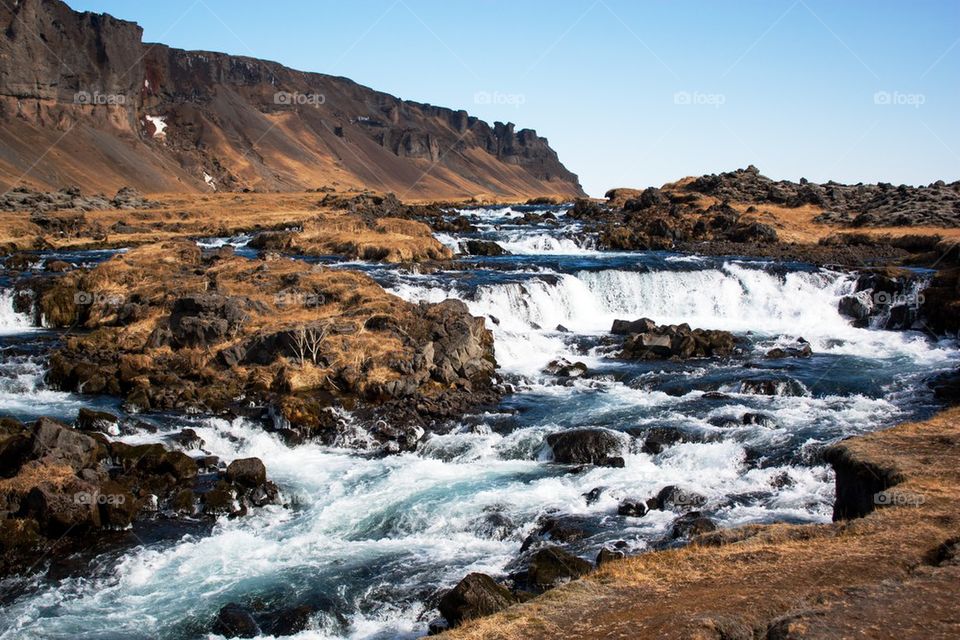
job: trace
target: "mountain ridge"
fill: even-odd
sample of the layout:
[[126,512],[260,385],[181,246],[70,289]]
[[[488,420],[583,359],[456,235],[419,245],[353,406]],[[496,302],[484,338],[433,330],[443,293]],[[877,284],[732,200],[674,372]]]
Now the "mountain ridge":
[[189,51],[142,41],[142,27],[106,14],[78,13],[59,0],[22,0],[14,5],[0,5],[0,61],[0,185],[56,188],[70,184],[109,192],[127,184],[146,192],[224,190],[292,191],[327,186],[393,191],[411,198],[575,196],[584,195],[575,175],[566,169],[546,140],[530,129],[517,130],[512,123],[487,123],[460,110],[400,99],[339,76],[293,70],[277,62],[208,51]]

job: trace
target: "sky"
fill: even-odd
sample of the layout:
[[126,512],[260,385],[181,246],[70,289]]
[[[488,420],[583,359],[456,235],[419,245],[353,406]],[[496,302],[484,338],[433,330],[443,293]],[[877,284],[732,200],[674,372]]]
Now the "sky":
[[66,0],[74,9],[104,12],[141,24],[145,41],[270,59],[297,69],[339,75],[405,99],[462,109],[487,121],[509,121],[543,135],[591,195],[600,196],[609,188],[658,186],[685,176],[726,171],[753,164],[773,179],[921,184],[960,177],[960,0],[843,0],[687,0],[313,0],[170,0],[146,2],[123,0]]

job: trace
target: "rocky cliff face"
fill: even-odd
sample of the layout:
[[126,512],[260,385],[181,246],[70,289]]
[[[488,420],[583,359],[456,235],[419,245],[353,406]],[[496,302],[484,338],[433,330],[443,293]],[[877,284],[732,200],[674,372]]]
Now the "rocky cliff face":
[[295,71],[273,62],[209,52],[187,51],[141,42],[142,30],[135,24],[104,15],[75,12],[58,0],[24,0],[0,5],[0,145],[0,183],[5,189],[19,182],[53,189],[74,182],[86,188],[112,191],[127,183],[145,191],[192,191],[234,189],[294,190],[321,186],[366,187],[417,197],[581,195],[577,178],[562,165],[546,140],[527,128],[516,132],[513,124],[488,124],[460,111],[402,100],[338,77]]

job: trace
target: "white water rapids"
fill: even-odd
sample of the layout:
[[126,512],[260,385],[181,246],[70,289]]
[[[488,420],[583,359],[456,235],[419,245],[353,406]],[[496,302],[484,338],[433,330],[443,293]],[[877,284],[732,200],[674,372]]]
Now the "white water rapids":
[[[544,225],[518,229],[513,223],[522,211],[491,209],[472,212],[482,229],[515,255],[505,270],[476,268],[481,277],[473,287],[462,284],[457,275],[399,275],[389,286],[400,296],[413,301],[459,297],[494,330],[497,362],[517,391],[491,412],[466,418],[448,434],[429,436],[415,452],[383,457],[310,443],[291,448],[250,420],[194,416],[164,417],[159,434],[140,429],[123,437],[130,442],[157,442],[187,426],[197,430],[208,452],[226,461],[251,455],[262,459],[289,506],[266,506],[244,518],[219,520],[211,531],[187,533],[143,540],[98,558],[86,572],[60,579],[31,578],[5,585],[7,596],[0,610],[0,639],[206,639],[218,609],[231,601],[247,606],[307,603],[318,610],[299,639],[415,638],[424,635],[440,593],[474,570],[504,578],[542,516],[581,519],[589,534],[570,549],[590,560],[603,544],[621,540],[636,553],[661,542],[676,515],[656,510],[639,519],[617,516],[618,502],[625,497],[645,498],[674,483],[707,496],[706,511],[722,526],[774,521],[823,522],[831,518],[833,475],[815,456],[825,442],[890,424],[930,400],[922,379],[957,363],[956,345],[916,333],[856,329],[837,310],[838,299],[853,290],[853,277],[832,271],[804,269],[773,271],[739,262],[673,255],[666,261],[686,269],[604,267],[609,255],[595,251],[589,241]],[[628,363],[611,359],[603,344],[613,320],[641,318],[735,332],[746,339],[750,368],[742,362]],[[41,357],[16,351],[32,330],[5,293],[0,299],[0,335],[6,336],[0,360],[0,412],[23,416],[50,414],[72,419],[86,398],[44,388]],[[653,455],[641,451],[638,440],[624,450],[624,468],[595,467],[576,473],[552,463],[543,439],[550,433],[581,425],[633,430],[665,425],[698,437]],[[760,374],[793,377],[804,392],[795,396],[760,396],[739,391],[741,381]],[[812,343],[814,358],[770,364],[761,357],[766,349],[801,337]],[[546,363],[560,355],[588,364],[589,377],[564,384],[541,371]],[[524,262],[525,256],[596,261],[550,269]],[[740,419],[748,411],[770,415],[773,425],[743,424]],[[705,401],[704,390],[721,390],[727,401]],[[206,247],[243,243],[244,238],[204,241]],[[599,500],[588,504],[583,494],[603,486]],[[459,248],[462,238],[451,236],[443,240]]]

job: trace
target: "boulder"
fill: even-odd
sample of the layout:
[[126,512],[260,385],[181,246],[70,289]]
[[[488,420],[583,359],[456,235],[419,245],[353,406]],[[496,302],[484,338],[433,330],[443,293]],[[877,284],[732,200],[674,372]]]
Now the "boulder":
[[98,503],[101,526],[116,529],[124,529],[131,525],[139,510],[136,499],[126,486],[113,480],[108,480],[100,485]]
[[562,543],[572,542],[586,538],[588,534],[582,523],[575,518],[566,518],[548,517],[543,520],[538,528],[525,539],[521,547],[521,552],[545,542]]
[[644,516],[647,512],[647,508],[646,501],[635,499],[627,499],[622,501],[618,507],[618,515],[638,518]]
[[170,474],[179,482],[191,481],[197,477],[198,473],[198,466],[195,460],[186,454],[180,451],[170,451],[164,453],[160,465],[159,470]]
[[626,554],[622,550],[611,549],[605,546],[598,553],[596,561],[596,564],[598,568],[605,564],[625,558]]
[[265,624],[264,633],[278,637],[288,636],[297,634],[309,628],[311,619],[316,612],[313,607],[306,605],[298,605],[273,612],[270,618],[269,624]]
[[50,538],[54,538],[69,534],[82,534],[90,529],[101,527],[101,521],[98,506],[100,492],[98,487],[76,477],[61,485],[45,482],[34,487],[27,493],[22,507],[23,515],[38,521],[40,532]]
[[49,418],[41,417],[35,424],[34,428],[32,456],[48,464],[65,464],[78,471],[84,468],[93,466],[99,459],[105,455],[105,449],[98,440]]
[[510,254],[505,249],[495,242],[482,240],[467,240],[464,244],[466,254],[474,256],[485,256],[492,257],[506,255]]
[[642,452],[652,455],[656,455],[662,452],[666,448],[684,441],[684,434],[677,429],[666,427],[654,427],[646,432],[642,447]]
[[27,428],[14,419],[3,417],[0,421],[0,477],[11,477],[15,475],[29,458],[32,450],[32,438]]
[[486,328],[484,319],[472,316],[466,304],[459,300],[449,299],[433,305],[421,305],[418,309],[420,317],[427,322],[431,339],[420,350],[426,354],[432,353],[432,365],[431,376],[439,382],[446,384],[467,381],[475,385],[488,386],[496,366],[493,356],[493,336]]
[[261,635],[260,629],[250,612],[237,603],[229,603],[220,609],[213,626],[213,632],[227,638],[251,638]]
[[75,422],[76,429],[83,431],[101,432],[113,435],[119,435],[119,418],[110,413],[89,409],[84,407],[79,410],[78,416]]
[[864,291],[855,294],[847,295],[841,298],[838,304],[838,310],[840,314],[852,319],[855,326],[862,327],[867,326],[869,319],[873,313],[874,309],[873,301],[869,291]]
[[229,334],[241,326],[246,318],[241,303],[235,299],[213,293],[202,293],[185,296],[175,301],[169,321],[169,326],[174,346],[179,347],[211,346],[226,339]]
[[655,322],[647,318],[632,321],[620,320],[614,320],[613,324],[611,328],[611,333],[615,335],[628,335],[649,332],[656,330],[657,326]]
[[616,321],[612,328],[618,333],[631,332],[635,329],[643,329],[642,332],[629,334],[619,355],[622,358],[642,360],[671,359],[682,359],[700,357],[724,357],[732,355],[736,347],[736,338],[729,332],[717,330],[691,329],[688,324],[657,326],[647,319],[641,319],[633,322]]
[[229,482],[237,484],[244,487],[251,488],[260,487],[266,483],[266,468],[262,461],[258,458],[253,457],[234,460],[228,465],[226,471],[226,478]]
[[[552,450],[555,462],[562,464],[590,464],[610,466],[619,466],[617,459],[622,453],[624,448],[624,441],[621,435],[608,429],[592,428],[579,428],[548,435],[546,441]],[[622,457],[618,460],[622,464]]]
[[779,238],[776,229],[767,224],[755,222],[734,226],[731,230],[726,232],[726,238],[733,242],[739,242],[744,243],[748,242],[764,244],[772,244],[777,242]]
[[686,490],[676,485],[669,485],[660,490],[654,500],[657,509],[662,510],[684,510],[701,507],[707,502],[706,497],[698,493]]
[[544,370],[548,374],[563,378],[576,378],[581,377],[587,374],[588,370],[587,366],[581,362],[572,363],[563,358],[551,361]]
[[580,578],[593,570],[592,564],[565,551],[559,547],[554,546],[542,549],[533,554],[529,562],[527,573],[527,580],[531,586],[543,590],[552,588],[561,583]]
[[674,522],[670,537],[674,539],[689,537],[711,532],[716,530],[717,526],[711,519],[704,516],[699,512],[694,511],[683,515]]
[[198,435],[194,429],[186,428],[172,437],[174,443],[185,451],[195,450],[199,450],[203,448],[205,444],[204,440]]
[[490,576],[480,573],[471,573],[464,578],[451,590],[442,597],[439,604],[439,610],[451,627],[456,627],[468,620],[494,614],[507,608],[518,601],[510,591],[495,582]]
[[938,375],[928,382],[928,386],[934,391],[934,396],[939,400],[952,404],[956,404],[960,403],[960,369],[950,372],[946,372]]
[[789,357],[796,358],[804,358],[811,357],[813,353],[809,342],[802,338],[798,338],[794,344],[775,348],[770,350],[766,353],[765,357],[769,359],[780,359]]

